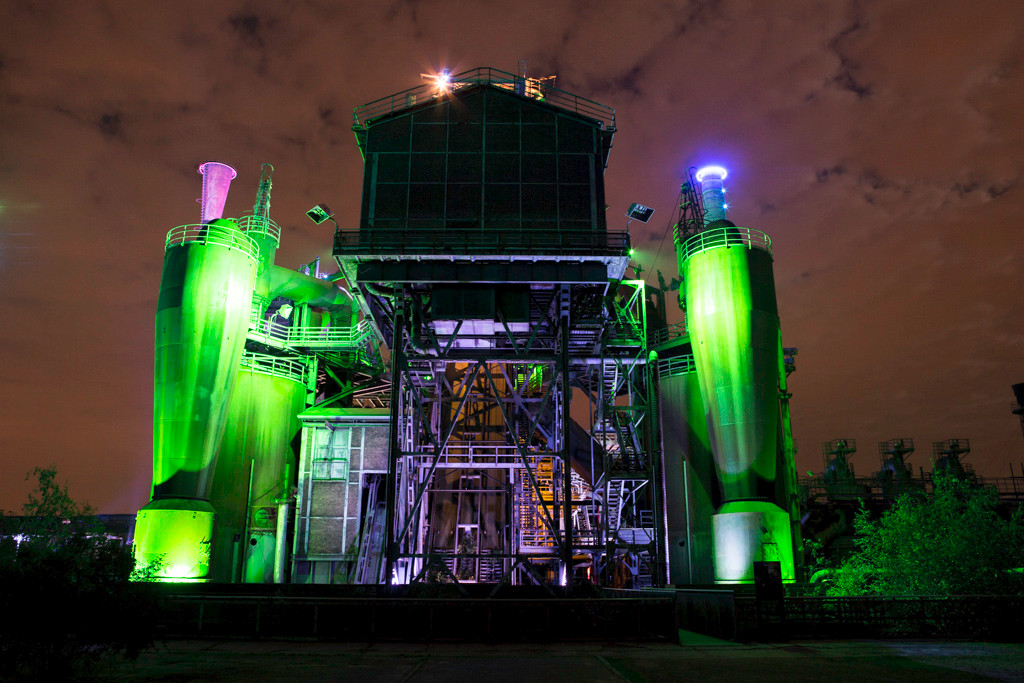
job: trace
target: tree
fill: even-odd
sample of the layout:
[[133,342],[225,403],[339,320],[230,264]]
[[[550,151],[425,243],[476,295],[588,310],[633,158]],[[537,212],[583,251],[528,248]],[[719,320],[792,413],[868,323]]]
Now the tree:
[[0,545],[0,612],[6,616],[0,623],[0,671],[13,677],[62,679],[96,672],[94,667],[120,653],[133,659],[151,642],[155,601],[149,585],[131,582],[134,565],[131,550],[118,540],[108,538],[91,515],[92,509],[71,499],[67,483],[59,484],[55,467],[37,467],[26,477],[37,481],[24,507],[25,517],[4,517]]
[[932,493],[917,492],[903,495],[878,520],[872,520],[863,508],[854,521],[856,552],[832,572],[828,595],[955,595],[1018,594],[1024,592],[1021,570],[1024,565],[1024,511],[1018,507],[1009,520],[1002,519],[996,511],[997,495],[994,489],[976,486],[967,481],[950,476],[936,476]]

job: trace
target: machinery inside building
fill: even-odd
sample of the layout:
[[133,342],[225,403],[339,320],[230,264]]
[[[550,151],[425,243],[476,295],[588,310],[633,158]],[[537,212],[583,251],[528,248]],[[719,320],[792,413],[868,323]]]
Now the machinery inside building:
[[[251,214],[232,219],[222,216],[234,169],[214,161],[202,165],[202,222],[169,231],[156,318],[153,499],[137,514],[135,555],[168,581],[353,584],[462,582],[633,587],[753,582],[756,563],[774,564],[785,581],[794,581],[801,546],[787,385],[795,350],[782,348],[769,237],[756,229],[738,227],[726,218],[722,168],[706,167],[683,182],[675,231],[683,322],[668,325],[667,290],[627,277],[631,252],[629,232],[607,229],[604,178],[615,131],[615,110],[520,75],[482,67],[374,101],[354,110],[354,135],[365,166],[359,227],[337,226],[333,250],[337,271],[325,275],[318,260],[297,271],[274,264],[282,230],[269,216],[273,167],[264,164]],[[326,205],[308,212],[315,222],[334,220]],[[646,221],[651,211],[635,204],[629,215]]]

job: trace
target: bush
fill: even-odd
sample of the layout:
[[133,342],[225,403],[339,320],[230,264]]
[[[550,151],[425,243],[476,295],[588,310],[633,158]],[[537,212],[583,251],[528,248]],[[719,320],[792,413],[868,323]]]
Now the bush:
[[91,509],[75,503],[67,494],[67,487],[57,484],[55,468],[37,468],[29,475],[37,478],[37,486],[25,507],[25,518],[5,517],[0,546],[0,612],[5,616],[0,625],[0,670],[13,677],[61,680],[95,674],[98,666],[118,654],[133,659],[151,642],[155,600],[151,585],[132,581],[134,562],[130,548],[117,539],[108,539],[91,517],[81,517]]
[[963,479],[936,476],[933,493],[916,492],[902,495],[890,509],[873,521],[863,508],[854,521],[856,552],[831,573],[828,595],[978,595],[1021,594],[1024,590],[1020,568],[1024,566],[1024,513],[1018,508],[1008,521],[1000,518],[996,510],[997,496],[993,489],[975,486]]

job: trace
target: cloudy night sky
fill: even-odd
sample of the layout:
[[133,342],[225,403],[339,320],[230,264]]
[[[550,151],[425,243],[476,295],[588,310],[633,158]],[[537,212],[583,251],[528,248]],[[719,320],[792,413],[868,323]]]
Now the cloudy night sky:
[[18,512],[29,487],[24,475],[35,466],[55,463],[75,495],[104,512],[133,512],[148,500],[151,473],[153,328],[165,234],[172,226],[199,221],[197,164],[218,159],[238,169],[226,214],[252,208],[261,162],[275,165],[272,216],[285,228],[277,263],[293,267],[319,256],[330,264],[331,230],[310,224],[303,212],[318,201],[331,205],[341,226],[357,226],[362,164],[351,130],[352,107],[421,84],[421,72],[491,66],[512,72],[523,58],[530,76],[558,75],[557,87],[616,108],[618,129],[606,177],[609,229],[623,229],[627,204],[638,200],[657,209],[650,225],[631,225],[638,260],[648,273],[676,274],[671,236],[663,243],[686,167],[715,162],[729,167],[730,219],[771,234],[784,344],[800,348],[791,385],[799,471],[822,471],[821,441],[843,437],[858,439],[857,474],[878,470],[876,442],[902,436],[917,440],[911,464],[929,469],[932,441],[969,437],[974,451],[966,458],[982,475],[1005,476],[1024,456],[1020,423],[1010,412],[1011,384],[1024,381],[1024,321],[1021,298],[1024,135],[1024,6],[1019,0],[851,0],[615,2],[343,2],[286,0],[270,3],[189,0],[163,3],[4,0],[0,13],[0,508]]

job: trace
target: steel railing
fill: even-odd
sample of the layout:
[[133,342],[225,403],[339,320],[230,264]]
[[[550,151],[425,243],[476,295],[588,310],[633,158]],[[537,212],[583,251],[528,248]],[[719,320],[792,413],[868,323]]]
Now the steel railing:
[[688,354],[681,356],[659,360],[659,372],[661,377],[664,378],[696,372],[696,368],[694,356]]
[[207,244],[221,246],[241,252],[257,262],[260,253],[258,244],[241,230],[223,225],[201,224],[189,224],[175,227],[168,232],[165,242],[165,249],[191,244]]
[[308,366],[303,360],[292,359],[264,354],[257,354],[245,352],[242,357],[240,364],[241,368],[256,374],[268,375],[294,381],[305,384],[308,378]]
[[648,338],[649,345],[656,346],[685,335],[687,334],[687,330],[685,322],[678,322],[663,328],[657,329],[649,333]]
[[686,239],[679,247],[679,253],[681,262],[696,254],[711,249],[741,246],[753,249],[759,249],[771,254],[771,240],[767,234],[759,230],[740,227],[722,227],[703,231]]
[[281,228],[276,222],[271,219],[264,217],[251,215],[242,217],[236,220],[239,228],[250,235],[264,235],[269,237],[274,240],[275,245],[280,245]]
[[630,241],[628,232],[608,232],[588,230],[559,230],[543,231],[515,230],[482,230],[478,228],[440,228],[432,230],[407,230],[403,228],[368,228],[366,229],[338,230],[335,235],[334,253],[343,255],[394,254],[451,256],[464,254],[539,255],[581,255],[624,256],[629,253]]
[[365,321],[361,321],[354,327],[347,326],[327,327],[292,327],[282,323],[265,320],[255,315],[250,316],[249,336],[261,341],[273,342],[282,347],[316,349],[353,349],[363,346],[373,334],[372,327]]
[[472,85],[492,85],[515,92],[525,94],[572,113],[596,120],[606,129],[615,129],[615,109],[543,83],[536,79],[526,78],[488,67],[481,67],[450,76],[450,88],[445,91],[438,90],[437,84],[429,82],[373,101],[356,107],[353,112],[353,127],[365,129],[374,119],[426,102],[441,98],[447,94]]

